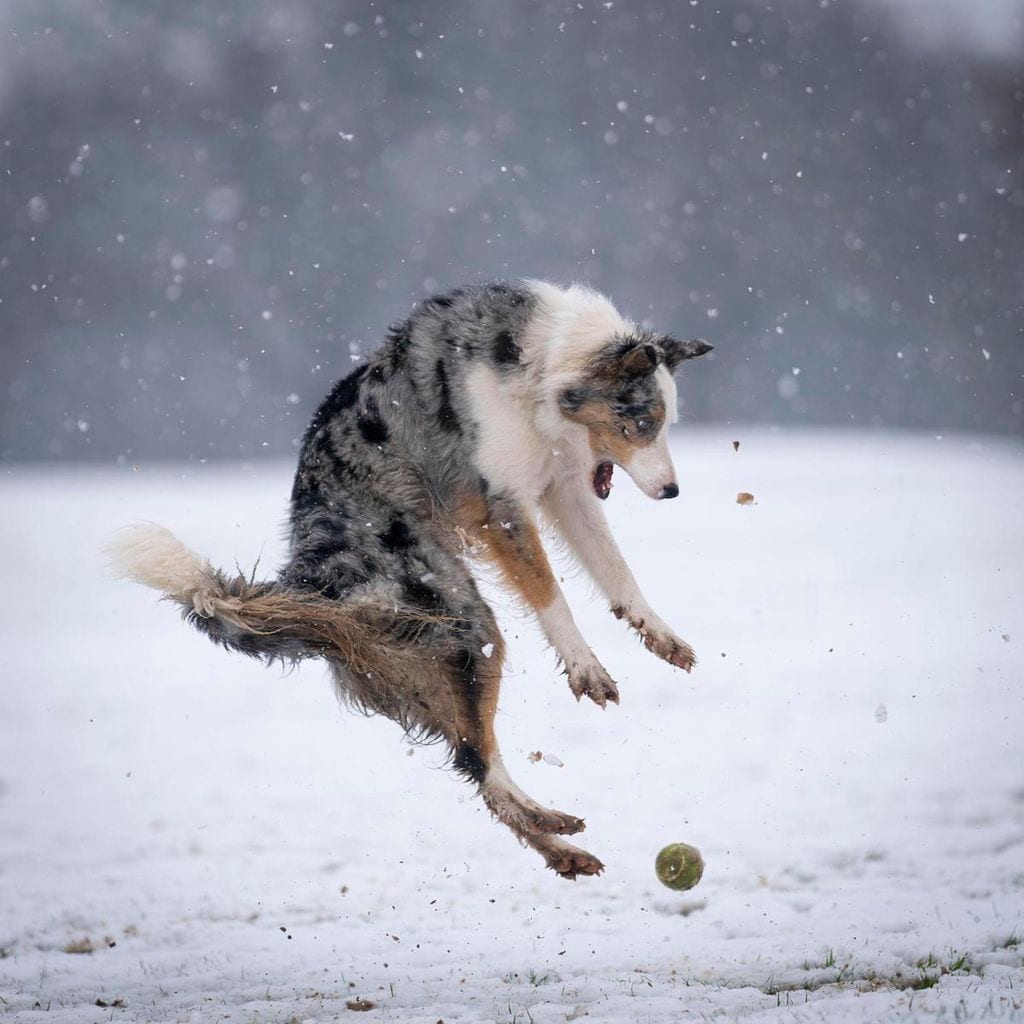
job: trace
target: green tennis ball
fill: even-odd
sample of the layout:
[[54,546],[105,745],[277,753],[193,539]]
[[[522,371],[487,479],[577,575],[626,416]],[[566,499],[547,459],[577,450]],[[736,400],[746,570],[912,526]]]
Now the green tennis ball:
[[657,876],[662,883],[671,889],[683,891],[691,889],[699,883],[704,870],[704,861],[698,848],[682,843],[673,843],[663,848],[657,856],[655,867]]

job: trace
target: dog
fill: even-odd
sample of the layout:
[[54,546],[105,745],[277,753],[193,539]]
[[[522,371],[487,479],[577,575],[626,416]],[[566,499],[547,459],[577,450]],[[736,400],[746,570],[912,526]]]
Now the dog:
[[444,742],[454,769],[476,786],[490,812],[564,879],[601,873],[601,860],[562,837],[585,829],[584,820],[537,804],[511,780],[499,752],[493,729],[505,646],[491,607],[482,599],[468,561],[476,555],[496,566],[504,583],[535,615],[564,668],[572,695],[604,705],[619,701],[618,689],[577,628],[541,543],[537,520],[546,521],[649,650],[688,673],[696,663],[694,652],[649,606],[609,531],[600,502],[609,496],[614,467],[621,467],[651,499],[672,499],[680,493],[667,442],[678,412],[673,370],[713,346],[644,330],[620,315],[609,299],[589,288],[528,281],[472,286],[433,296],[388,330],[387,340],[366,362],[337,384],[317,410],[303,437],[290,505],[290,559],[272,582],[219,572],[161,527],[143,524],[123,531],[111,548],[119,574],[157,589],[182,607],[185,619],[215,642],[267,662],[325,658],[340,698],[359,709],[393,719],[414,738]]

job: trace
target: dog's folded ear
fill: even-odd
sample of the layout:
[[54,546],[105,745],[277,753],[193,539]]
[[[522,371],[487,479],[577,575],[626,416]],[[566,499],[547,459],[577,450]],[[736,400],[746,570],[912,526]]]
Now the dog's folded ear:
[[663,354],[665,363],[669,370],[674,370],[682,361],[698,357],[712,351],[713,346],[700,339],[679,340],[666,335],[659,340],[658,344]]

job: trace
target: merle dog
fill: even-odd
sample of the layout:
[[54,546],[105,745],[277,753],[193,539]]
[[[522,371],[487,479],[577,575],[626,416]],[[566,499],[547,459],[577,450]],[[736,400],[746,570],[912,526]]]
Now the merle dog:
[[650,608],[608,530],[599,499],[608,498],[614,466],[620,466],[653,499],[673,498],[679,493],[666,437],[677,415],[673,373],[681,362],[711,350],[704,341],[683,341],[639,328],[620,316],[608,299],[588,289],[528,281],[469,287],[433,297],[391,329],[386,342],[367,362],[337,384],[316,412],[303,440],[291,501],[290,559],[274,581],[256,582],[216,570],[159,526],[130,527],[112,546],[121,574],[161,590],[181,605],[190,623],[224,646],[265,660],[325,658],[340,696],[364,710],[389,716],[414,736],[440,739],[448,746],[455,769],[476,785],[490,811],[562,877],[599,873],[601,861],[560,837],[584,829],[582,819],[541,806],[516,786],[503,765],[493,730],[505,647],[492,611],[479,592],[466,556],[477,555],[497,566],[506,585],[533,610],[564,666],[572,693],[603,705],[619,700],[616,686],[581,635],[553,574],[538,535],[538,518],[545,519],[652,653],[689,672],[695,662],[693,651]]

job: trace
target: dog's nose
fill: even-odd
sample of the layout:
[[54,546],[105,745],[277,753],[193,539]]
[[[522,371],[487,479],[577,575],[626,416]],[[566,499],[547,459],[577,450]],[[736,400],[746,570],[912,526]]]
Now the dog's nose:
[[669,499],[677,497],[679,493],[679,486],[675,483],[664,485],[659,496],[662,499]]

